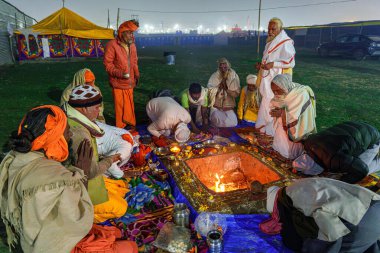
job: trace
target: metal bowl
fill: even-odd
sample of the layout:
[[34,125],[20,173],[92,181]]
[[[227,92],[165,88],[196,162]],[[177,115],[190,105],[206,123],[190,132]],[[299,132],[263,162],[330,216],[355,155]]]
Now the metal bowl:
[[155,149],[154,152],[157,156],[165,156],[171,154],[171,153],[168,147],[159,147]]
[[216,141],[212,140],[207,140],[203,142],[204,146],[214,146],[216,143]]
[[197,143],[199,144],[195,144],[194,147],[195,149],[199,149],[204,148],[205,145],[202,143]]

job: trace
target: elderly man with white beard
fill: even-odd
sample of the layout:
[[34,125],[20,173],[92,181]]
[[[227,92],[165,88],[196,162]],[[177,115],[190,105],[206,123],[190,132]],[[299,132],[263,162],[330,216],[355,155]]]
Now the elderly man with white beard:
[[269,21],[268,30],[268,36],[266,45],[263,54],[262,61],[256,64],[256,68],[259,72],[257,81],[260,86],[259,90],[262,98],[255,127],[260,130],[260,132],[270,136],[274,136],[273,118],[269,115],[270,109],[270,102],[274,95],[271,89],[271,82],[274,77],[279,74],[288,74],[292,75],[292,69],[295,65],[295,50],[293,41],[286,33],[283,29],[283,22],[278,18],[273,18]]

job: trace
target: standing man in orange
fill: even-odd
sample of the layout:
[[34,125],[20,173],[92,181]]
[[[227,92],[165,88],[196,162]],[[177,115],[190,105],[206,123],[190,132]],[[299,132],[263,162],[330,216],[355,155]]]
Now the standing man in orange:
[[133,128],[136,124],[133,95],[133,89],[138,84],[139,76],[137,52],[134,39],[133,32],[138,29],[138,24],[135,20],[130,20],[120,24],[118,31],[118,36],[114,39],[107,43],[105,50],[104,58],[103,62],[106,70],[109,76],[109,81],[112,88],[112,92],[114,99],[115,116],[116,120],[116,126],[120,128],[131,127]]

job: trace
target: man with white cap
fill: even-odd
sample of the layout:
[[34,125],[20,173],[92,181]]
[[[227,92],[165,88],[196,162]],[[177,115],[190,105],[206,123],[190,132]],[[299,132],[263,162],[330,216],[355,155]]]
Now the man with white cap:
[[243,87],[241,91],[240,98],[238,105],[237,112],[238,118],[239,120],[243,120],[251,123],[255,123],[257,119],[257,116],[260,103],[259,100],[259,96],[258,87],[256,86],[257,76],[252,74],[249,74],[246,78],[246,80],[247,86]]
[[361,186],[348,184],[343,182],[327,178],[307,178],[295,181],[292,185],[283,188],[275,187],[268,188],[267,203],[267,210],[272,213],[272,218],[259,225],[262,232],[273,235],[280,233],[285,246],[297,252],[317,253],[324,252],[330,253],[347,252],[380,252],[380,214],[380,196],[373,192]]
[[152,134],[155,144],[159,146],[163,146],[167,144],[166,136],[167,138],[173,133],[176,141],[181,143],[185,142],[189,139],[190,135],[190,131],[187,125],[191,122],[191,117],[188,111],[179,104],[171,97],[159,97],[151,99],[146,106],[146,111],[148,116],[152,122],[148,127],[148,131]]

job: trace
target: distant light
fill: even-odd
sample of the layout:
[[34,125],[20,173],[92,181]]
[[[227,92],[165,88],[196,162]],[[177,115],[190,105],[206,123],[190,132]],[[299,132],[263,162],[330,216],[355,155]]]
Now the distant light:
[[178,30],[180,26],[178,25],[180,24],[175,24],[173,28],[175,29],[173,30]]

